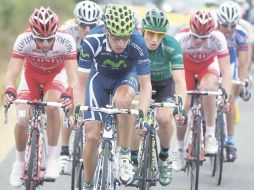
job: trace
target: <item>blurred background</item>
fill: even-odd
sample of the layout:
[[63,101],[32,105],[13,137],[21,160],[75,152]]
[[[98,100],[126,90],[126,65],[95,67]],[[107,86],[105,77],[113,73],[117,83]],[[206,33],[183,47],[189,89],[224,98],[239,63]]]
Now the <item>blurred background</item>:
[[[35,1],[27,0],[0,0],[0,62],[1,66],[0,75],[0,92],[2,91],[3,85],[3,80],[8,63],[11,56],[12,47],[18,34],[20,33],[29,27],[28,20],[34,9],[43,6],[45,7],[50,6],[51,9],[57,13],[60,19],[60,26],[65,21],[73,17],[73,10],[76,3],[81,0],[33,0]],[[174,34],[178,31],[179,28],[189,23],[189,15],[194,11],[198,9],[209,9],[214,13],[220,1],[218,0],[145,0],[94,0],[94,2],[99,3],[103,7],[107,4],[111,3],[120,4],[128,4],[132,6],[135,13],[140,20],[147,10],[156,7],[160,8],[167,13],[170,23],[169,33]],[[254,10],[253,5],[254,0],[235,0],[241,5],[243,17],[254,24]]]

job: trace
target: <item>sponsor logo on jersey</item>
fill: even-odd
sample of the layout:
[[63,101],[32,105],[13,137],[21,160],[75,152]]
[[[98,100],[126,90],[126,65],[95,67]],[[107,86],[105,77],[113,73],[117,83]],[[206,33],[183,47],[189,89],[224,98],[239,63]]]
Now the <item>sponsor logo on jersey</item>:
[[33,41],[33,39],[32,35],[30,35],[26,37],[21,40],[20,41],[17,46],[17,50],[20,52],[22,52],[23,48],[32,41]]
[[109,59],[105,59],[103,62],[103,65],[106,65],[104,66],[108,65],[115,69],[118,68],[123,68],[127,67],[127,66],[124,60],[120,60],[117,62],[115,62]]
[[66,47],[67,51],[67,52],[71,52],[75,50],[73,50],[73,44],[72,46],[71,41],[61,36],[57,36],[56,39],[56,41],[62,44]]

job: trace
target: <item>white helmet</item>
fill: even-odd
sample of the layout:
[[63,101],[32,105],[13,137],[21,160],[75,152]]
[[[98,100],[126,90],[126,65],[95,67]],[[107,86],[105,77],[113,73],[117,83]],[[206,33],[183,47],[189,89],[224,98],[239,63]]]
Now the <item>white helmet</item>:
[[221,4],[220,6],[217,13],[218,24],[229,24],[234,25],[238,24],[240,17],[240,8],[238,4],[234,2],[229,2],[231,1]]
[[86,25],[91,25],[96,23],[101,19],[102,15],[102,10],[99,6],[99,5],[91,1],[87,1],[82,1],[78,3],[75,7],[74,11],[74,15],[79,23],[88,24]]

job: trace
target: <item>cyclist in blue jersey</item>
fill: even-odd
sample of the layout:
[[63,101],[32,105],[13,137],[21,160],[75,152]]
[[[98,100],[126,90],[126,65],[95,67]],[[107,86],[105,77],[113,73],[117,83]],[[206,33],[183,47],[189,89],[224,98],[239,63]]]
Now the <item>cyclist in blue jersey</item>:
[[[90,106],[104,106],[109,103],[110,98],[110,94],[113,94],[114,106],[121,108],[131,108],[132,101],[135,96],[139,82],[141,97],[139,108],[146,113],[150,104],[152,87],[151,87],[149,63],[148,55],[144,40],[139,32],[135,28],[133,12],[127,6],[115,5],[108,5],[103,16],[104,25],[98,26],[87,35],[83,42],[80,57],[78,72],[78,80],[75,87],[74,98],[75,104],[83,104],[83,94],[85,88],[85,105]],[[96,168],[101,131],[101,121],[104,119],[105,115],[99,113],[86,111],[84,114],[86,135],[86,141],[84,147],[84,189],[92,189],[94,173]],[[119,175],[120,179],[123,183],[127,183],[131,181],[133,176],[133,168],[130,159],[130,148],[131,131],[133,124],[133,117],[128,115],[119,115],[118,122],[119,120],[119,144],[121,147],[119,155]]]
[[[152,9],[146,13],[142,20],[142,25],[144,32],[143,34],[148,52],[150,63],[151,75],[152,89],[156,91],[156,93],[152,98],[157,102],[163,102],[173,100],[175,92],[183,97],[184,101],[186,98],[186,91],[185,74],[184,70],[182,50],[179,44],[175,38],[166,34],[169,27],[169,22],[165,14],[160,9]],[[159,166],[159,181],[161,185],[165,186],[171,183],[172,177],[172,170],[171,161],[169,155],[170,143],[173,131],[173,125],[172,121],[173,117],[173,111],[169,108],[158,108],[157,115],[159,127],[158,134],[160,141]],[[139,138],[135,137],[132,141],[132,149],[131,154],[134,165],[134,169],[136,170],[136,175],[138,175],[137,167],[138,161],[137,161]]]
[[[217,13],[218,29],[220,31],[223,33],[227,40],[227,43],[230,55],[231,68],[232,78],[236,80],[240,79],[242,81],[248,77],[249,68],[248,57],[248,49],[247,36],[246,32],[243,28],[239,26],[240,14],[240,10],[239,5],[233,2],[224,2],[219,8]],[[233,86],[232,89],[233,95],[229,98],[229,102],[231,106],[231,111],[227,113],[227,126],[228,134],[226,148],[226,157],[228,161],[234,161],[236,158],[236,148],[234,144],[233,138],[235,131],[235,99],[239,94],[239,90],[237,86]]]

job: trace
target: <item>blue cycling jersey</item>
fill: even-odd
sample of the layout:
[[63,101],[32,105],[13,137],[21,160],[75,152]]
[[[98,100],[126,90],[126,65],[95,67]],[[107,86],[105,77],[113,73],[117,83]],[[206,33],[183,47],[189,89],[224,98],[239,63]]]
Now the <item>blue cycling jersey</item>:
[[247,34],[246,32],[241,26],[237,25],[237,27],[235,31],[230,39],[227,39],[227,43],[229,51],[230,56],[230,60],[231,64],[235,62],[236,62],[237,56],[237,52],[240,51],[247,51],[248,49]]
[[147,49],[143,38],[139,32],[136,29],[131,36],[127,46],[123,52],[118,54],[112,51],[108,42],[106,36],[104,32],[104,25],[100,25],[94,29],[87,35],[82,44],[82,48],[80,54],[79,66],[79,70],[90,70],[93,64],[95,66],[96,70],[100,73],[108,77],[113,78],[121,78],[122,76],[135,68],[138,75],[143,75],[150,74],[149,62]]

